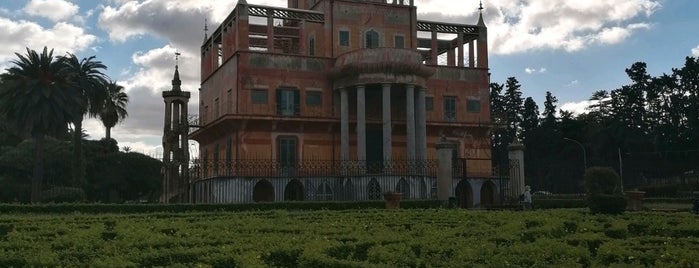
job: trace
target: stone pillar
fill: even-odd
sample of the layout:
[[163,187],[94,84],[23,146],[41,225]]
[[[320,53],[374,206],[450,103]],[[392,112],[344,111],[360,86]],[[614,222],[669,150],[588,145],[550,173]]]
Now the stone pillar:
[[384,161],[389,162],[392,158],[392,136],[391,113],[391,84],[382,84],[382,96],[383,132],[383,153]]
[[[164,129],[164,133],[169,133],[172,129],[172,102],[168,101],[165,101],[165,108]],[[167,139],[167,135],[164,135],[163,140],[163,153],[163,161],[165,162],[169,162],[170,160],[170,143]]]
[[432,65],[437,65],[438,63],[438,38],[437,33],[434,29],[431,34],[431,44],[430,59],[429,63]]
[[365,100],[365,85],[358,85],[356,89],[357,97],[357,123],[356,127],[357,137],[357,159],[361,162],[366,160],[366,123]]
[[341,102],[340,106],[341,114],[341,161],[349,161],[349,120],[348,99],[348,95],[347,88],[341,88]]
[[270,9],[267,15],[267,45],[266,43],[268,53],[274,53],[274,24],[273,11],[271,10]]
[[458,54],[458,61],[457,66],[460,67],[464,67],[464,54],[465,56],[464,50],[464,46],[463,39],[464,35],[461,33],[459,33],[457,38]]
[[509,171],[510,175],[509,190],[509,196],[516,199],[520,194],[524,192],[525,187],[524,164],[524,151],[525,147],[519,141],[515,141],[508,146]]
[[415,93],[414,95],[415,85],[406,85],[406,129],[407,151],[407,156],[408,160],[413,161],[416,159],[416,146],[415,123]]
[[423,161],[427,159],[426,154],[427,149],[426,146],[426,116],[425,99],[425,95],[426,89],[422,88],[418,88],[415,102],[416,106],[416,115],[415,119],[416,125],[416,153],[418,159]]
[[436,146],[438,154],[438,162],[437,185],[437,198],[444,203],[445,206],[448,205],[448,200],[453,194],[452,179],[453,181],[452,156],[452,152],[455,148],[455,144],[451,143],[448,143],[444,137],[442,137],[439,142]]
[[469,56],[468,61],[469,59],[469,66],[467,67],[474,68],[475,68],[475,56],[474,45],[474,41],[472,41],[468,43],[469,49]]

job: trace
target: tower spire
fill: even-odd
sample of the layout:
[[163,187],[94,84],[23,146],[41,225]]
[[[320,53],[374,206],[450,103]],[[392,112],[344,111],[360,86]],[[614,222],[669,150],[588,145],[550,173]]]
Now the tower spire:
[[482,1],[479,1],[479,8],[478,6],[479,13],[479,17],[477,25],[485,27],[485,24],[483,18],[483,6]]
[[177,51],[175,53],[175,58],[176,62],[174,76],[172,82],[172,91],[181,91],[181,82],[178,69],[178,64],[179,56],[182,54]]

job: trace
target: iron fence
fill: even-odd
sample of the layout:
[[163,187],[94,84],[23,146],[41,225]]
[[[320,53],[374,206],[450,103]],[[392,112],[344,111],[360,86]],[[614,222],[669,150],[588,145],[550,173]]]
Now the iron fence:
[[[202,161],[194,160],[190,166],[190,176],[193,180],[197,180],[218,177],[334,177],[346,177],[376,174],[388,174],[396,176],[419,176],[436,177],[438,165],[438,160],[403,160],[381,161],[361,161],[351,160],[347,161],[327,160],[280,161],[272,159],[239,159],[228,161],[214,161],[206,160]],[[466,177],[466,161],[462,157],[453,160],[453,177]]]

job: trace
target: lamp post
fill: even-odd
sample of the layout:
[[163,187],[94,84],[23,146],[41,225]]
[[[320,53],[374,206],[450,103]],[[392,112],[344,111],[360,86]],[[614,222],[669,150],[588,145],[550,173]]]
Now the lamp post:
[[576,140],[564,137],[563,139],[566,140],[573,142],[580,146],[581,150],[582,148],[583,156],[584,167],[585,169],[587,168],[586,157],[586,152],[585,148],[582,143],[581,143]]

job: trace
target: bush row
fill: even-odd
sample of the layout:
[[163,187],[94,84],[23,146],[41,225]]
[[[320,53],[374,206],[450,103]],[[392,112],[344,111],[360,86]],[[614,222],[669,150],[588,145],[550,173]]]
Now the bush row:
[[[42,204],[31,205],[23,204],[0,204],[0,213],[114,213],[121,214],[144,213],[170,212],[172,213],[193,212],[228,211],[232,212],[240,211],[279,210],[339,210],[381,208],[385,208],[385,203],[382,201],[365,201],[361,202],[286,202],[264,203],[238,204],[122,204],[76,203]],[[411,209],[428,208],[438,208],[442,206],[441,202],[437,200],[405,200],[400,203],[401,208]]]
[[642,212],[618,216],[593,214],[577,209],[517,212],[513,211],[480,211],[437,209],[410,209],[396,210],[368,209],[341,211],[287,211],[164,213],[120,215],[112,214],[78,214],[8,215],[0,219],[0,267],[224,267],[695,267],[699,265],[698,245],[699,231],[695,215],[687,213],[664,213]]

